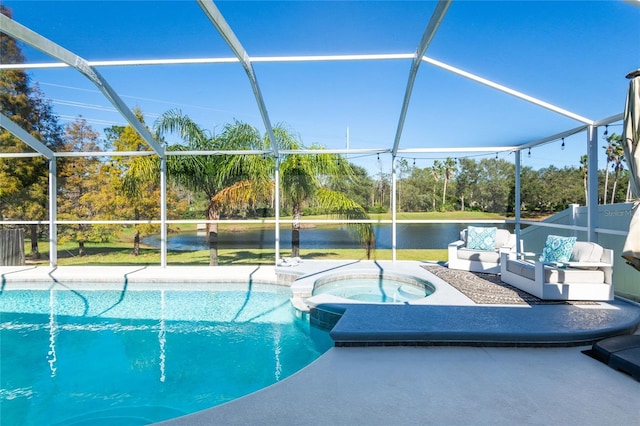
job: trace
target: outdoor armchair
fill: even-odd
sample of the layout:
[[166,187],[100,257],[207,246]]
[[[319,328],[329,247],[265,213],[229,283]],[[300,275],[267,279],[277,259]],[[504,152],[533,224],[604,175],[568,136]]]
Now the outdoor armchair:
[[568,261],[541,261],[537,256],[534,260],[526,259],[526,255],[505,252],[501,254],[501,281],[511,285],[544,300],[587,300],[608,301],[614,298],[613,280],[613,250],[605,249],[596,243],[576,241]]
[[489,273],[500,274],[500,252],[515,252],[517,247],[516,236],[507,230],[503,229],[476,227],[470,226],[460,232],[460,240],[453,242],[448,245],[448,268],[453,269]]

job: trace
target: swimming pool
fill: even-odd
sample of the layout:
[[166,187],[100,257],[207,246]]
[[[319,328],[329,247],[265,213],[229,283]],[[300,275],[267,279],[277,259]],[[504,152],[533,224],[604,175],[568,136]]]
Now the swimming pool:
[[327,333],[310,327],[308,321],[296,317],[289,301],[290,291],[287,287],[263,284],[216,284],[209,290],[49,290],[1,291],[0,296],[0,402],[2,424],[112,424],[137,425],[160,421],[211,407],[247,394],[279,381],[310,363],[333,344]]
[[358,273],[360,274],[340,275],[323,278],[316,281],[312,295],[327,294],[355,301],[377,303],[402,303],[425,298],[434,292],[435,288],[428,282],[417,278],[393,274]]

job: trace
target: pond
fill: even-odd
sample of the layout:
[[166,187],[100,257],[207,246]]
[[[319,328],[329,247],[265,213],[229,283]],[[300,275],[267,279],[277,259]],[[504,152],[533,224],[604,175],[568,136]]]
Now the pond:
[[[459,232],[470,224],[397,224],[397,249],[445,249],[449,243],[459,239]],[[359,248],[360,245],[355,236],[345,227],[335,228],[308,228],[300,231],[300,247],[305,249],[344,248]],[[251,229],[246,231],[220,232],[218,236],[220,248],[232,248],[236,249],[253,248],[273,248],[275,244],[275,232],[271,229]],[[169,235],[168,240],[168,250],[183,251],[192,251],[209,249],[204,235],[198,235],[194,232]],[[376,249],[392,249],[392,226],[388,224],[374,225],[374,230],[376,237]],[[283,226],[280,231],[280,247],[291,247],[291,229]],[[160,235],[155,235],[143,239],[143,243],[160,248]],[[496,226],[507,229],[513,232],[513,224],[501,224]],[[476,226],[495,226],[479,224]]]

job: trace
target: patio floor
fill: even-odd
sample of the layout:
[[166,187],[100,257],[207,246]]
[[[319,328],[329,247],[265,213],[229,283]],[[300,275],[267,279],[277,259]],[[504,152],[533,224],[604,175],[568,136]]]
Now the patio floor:
[[360,347],[356,348],[333,348],[308,367],[279,383],[250,395],[217,407],[167,422],[170,426],[225,425],[379,425],[383,426],[424,425],[637,425],[640,417],[640,387],[637,381],[581,353],[581,348],[495,348],[461,347]]

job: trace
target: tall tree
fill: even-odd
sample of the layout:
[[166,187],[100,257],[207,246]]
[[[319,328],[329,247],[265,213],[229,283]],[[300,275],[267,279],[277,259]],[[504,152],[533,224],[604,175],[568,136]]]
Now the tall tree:
[[482,172],[479,179],[478,186],[478,201],[483,211],[498,213],[504,214],[508,210],[509,204],[509,198],[514,186],[514,165],[503,159],[482,159],[479,163],[479,168]]
[[[104,168],[104,174],[109,175],[111,178],[109,186],[117,196],[113,202],[119,208],[111,214],[138,221],[158,219],[160,215],[160,167],[158,159],[154,154],[147,156],[138,156],[114,157]],[[145,141],[131,125],[125,126],[115,126],[106,130],[109,145],[117,151],[150,151],[149,147]],[[158,225],[139,223],[134,225],[134,234],[132,255],[139,256],[141,239],[144,235],[148,235],[158,231]],[[137,107],[133,112],[137,119],[144,125],[145,123],[143,112]]]
[[[216,196],[224,189],[245,180],[263,181],[267,169],[261,156],[251,155],[233,155],[227,156],[219,155],[187,156],[171,155],[168,160],[169,174],[180,183],[189,189],[205,193],[209,201],[205,214],[207,220],[216,221],[220,219],[221,210],[224,206]],[[173,133],[179,135],[183,142],[169,147],[171,151],[198,150],[211,151],[222,150],[258,150],[265,149],[264,143],[257,130],[248,124],[237,122],[226,125],[219,136],[212,135],[201,128],[187,116],[175,109],[162,114],[155,124],[156,133],[160,137]],[[210,249],[210,265],[218,265],[218,223],[207,223],[206,231]]]
[[459,200],[460,208],[461,211],[465,211],[465,205],[467,204],[472,205],[474,201],[473,196],[475,187],[478,181],[479,174],[477,162],[474,159],[462,158],[459,160],[460,170],[456,177],[456,194]]
[[436,209],[436,185],[444,173],[444,165],[442,161],[438,160],[434,160],[431,170],[434,179],[433,188],[433,203],[432,210],[435,211]]
[[431,192],[432,181],[433,179],[429,168],[425,168],[413,167],[409,176],[404,179],[403,186],[403,191],[401,195],[403,201],[403,205],[407,211],[429,211],[432,201]]
[[380,211],[387,211],[386,196],[390,191],[390,177],[388,173],[384,173],[383,163],[378,156],[378,173],[377,188],[378,200],[376,203],[374,200],[374,205],[376,205]]
[[[24,70],[16,69],[9,70],[3,69],[0,73],[0,109],[2,113],[35,138],[54,150],[62,145],[62,128],[59,124],[49,101],[45,99],[37,85],[32,84],[28,75]],[[32,158],[22,158],[0,159],[0,217],[27,220],[46,220],[48,205],[48,162],[40,156]],[[15,39],[0,32],[0,64],[15,64],[24,63],[24,57]],[[28,146],[5,130],[0,128],[0,149],[4,152],[33,152]],[[31,235],[31,256],[40,258],[38,246],[38,225],[30,225]],[[12,17],[9,9],[0,4],[0,13]]]
[[[292,257],[300,256],[300,223],[304,207],[313,205],[323,212],[339,218],[356,221],[369,218],[365,208],[341,192],[331,189],[330,184],[337,177],[350,182],[354,176],[350,164],[340,155],[326,153],[312,154],[287,154],[281,161],[279,167],[280,185],[283,205],[290,205],[292,212]],[[265,175],[260,175],[260,180],[243,180],[220,191],[213,199],[220,204],[244,203],[266,197],[268,192],[274,190],[274,183],[261,180]],[[297,135],[281,126],[275,126],[274,133],[280,150],[299,151],[307,149]],[[367,223],[348,223],[348,227],[355,232],[366,251],[366,255],[369,259],[375,246],[375,237],[372,226]],[[274,176],[276,162],[270,159],[267,175]],[[309,149],[322,150],[323,146],[313,145]],[[264,135],[265,145],[269,143],[266,135]]]
[[614,159],[613,152],[613,142],[612,144],[614,133],[607,138],[608,144],[602,147],[605,149],[606,161],[605,170],[604,168],[605,176],[603,196],[603,204],[607,204],[608,194],[609,167],[609,166]]
[[[582,155],[580,159],[581,171],[582,172],[583,184],[585,199],[585,205],[588,205],[588,155]],[[604,200],[604,204],[606,204],[606,196],[607,192],[606,185],[605,183]],[[608,169],[604,172],[608,175]]]
[[445,207],[446,199],[447,184],[452,178],[456,171],[457,171],[456,162],[453,158],[447,157],[442,165],[443,169],[443,178],[444,182],[443,186],[442,207],[443,208]]
[[615,198],[617,186],[621,171],[624,170],[624,151],[622,143],[622,136],[614,133],[610,136],[610,140],[612,147],[612,167],[614,171],[614,181],[612,189],[611,203],[615,203]]
[[[352,180],[353,172],[349,163],[340,155],[325,153],[308,155],[298,154],[287,155],[282,161],[280,167],[280,173],[282,193],[284,200],[292,204],[292,256],[296,257],[300,255],[300,222],[303,212],[303,207],[314,201],[326,209],[329,213],[342,218],[354,220],[370,218],[364,208],[341,192],[333,191],[326,185],[327,177],[340,176],[347,180]],[[280,150],[302,150],[307,149],[299,138],[291,132],[281,127],[274,129]],[[375,247],[375,238],[371,224],[351,224],[350,227],[355,230],[366,250],[367,258],[370,258],[372,251]],[[322,150],[323,146],[313,145],[309,149]]]
[[[58,172],[58,219],[63,220],[89,220],[99,217],[99,208],[96,202],[96,196],[106,183],[104,177],[100,172],[101,163],[97,157],[83,156],[64,158],[59,161]],[[99,134],[88,125],[85,119],[78,117],[75,121],[65,126],[63,150],[73,152],[86,152],[99,151]],[[73,241],[78,243],[78,256],[85,256],[85,242],[106,242],[112,234],[111,227],[101,225],[93,226],[89,224],[73,224],[59,227],[60,242]]]
[[335,191],[343,193],[366,209],[373,207],[372,196],[376,192],[374,180],[368,175],[367,170],[363,167],[358,166],[351,163],[350,166],[353,171],[353,177],[351,181],[346,180],[341,176],[332,176],[329,184],[329,188]]
[[403,158],[401,159],[397,159],[396,168],[397,190],[396,188],[397,206],[397,211],[403,211],[403,190],[403,178],[410,170],[409,164],[407,160]]

